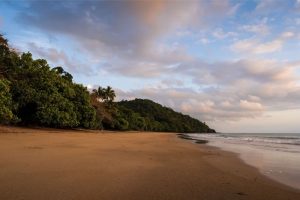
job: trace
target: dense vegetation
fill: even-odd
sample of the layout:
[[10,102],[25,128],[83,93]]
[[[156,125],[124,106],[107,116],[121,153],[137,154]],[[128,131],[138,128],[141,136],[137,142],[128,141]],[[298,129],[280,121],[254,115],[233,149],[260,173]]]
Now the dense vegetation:
[[136,99],[131,101],[124,101],[118,102],[118,107],[122,112],[123,118],[130,122],[128,129],[135,130],[159,131],[182,132],[214,132],[214,130],[210,129],[206,124],[201,122],[198,120],[186,115],[176,112],[170,108],[163,106],[150,100],[144,99]]
[[197,120],[162,106],[149,100],[144,100],[138,99],[131,101],[114,102],[115,94],[114,90],[110,87],[104,88],[100,87],[90,92],[83,85],[74,83],[72,75],[67,72],[61,67],[51,68],[45,59],[33,59],[31,53],[18,53],[9,47],[7,40],[0,34],[0,123],[5,124],[28,125],[32,125],[61,128],[74,128],[79,127],[83,128],[96,129],[133,130],[185,132],[214,132],[208,126]]

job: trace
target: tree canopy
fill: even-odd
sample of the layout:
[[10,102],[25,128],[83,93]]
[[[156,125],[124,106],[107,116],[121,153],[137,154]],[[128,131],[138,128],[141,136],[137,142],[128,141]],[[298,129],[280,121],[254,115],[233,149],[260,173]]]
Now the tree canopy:
[[195,132],[199,133],[203,132],[210,133],[215,132],[215,130],[211,129],[204,123],[200,122],[200,121],[189,116],[175,111],[170,108],[166,107],[147,99],[134,99],[136,100],[118,102],[118,107],[121,112],[123,116],[129,123],[129,129],[134,130],[156,131],[177,132]]

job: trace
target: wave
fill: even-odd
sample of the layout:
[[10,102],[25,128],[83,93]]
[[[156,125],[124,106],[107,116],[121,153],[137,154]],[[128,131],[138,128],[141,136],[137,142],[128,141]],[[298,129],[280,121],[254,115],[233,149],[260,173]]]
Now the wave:
[[202,137],[209,138],[218,138],[227,140],[231,140],[249,142],[259,142],[266,143],[285,144],[296,145],[300,145],[300,137],[295,137],[275,136],[268,136],[270,137],[262,136],[263,137],[255,136],[235,136],[229,135],[231,136],[225,135],[221,135],[223,134],[218,135],[208,134],[204,134],[200,136]]
[[300,134],[235,134],[223,133],[221,134],[187,134],[190,139],[199,140],[207,140],[209,145],[217,147],[227,151],[236,152],[242,160],[243,160],[248,164],[258,168],[261,173],[271,178],[296,188],[300,189],[300,168],[299,170],[300,162]]
[[280,135],[282,136],[274,135],[265,135],[259,136],[256,134],[252,136],[251,137],[248,133],[246,137],[241,134],[236,135],[232,134],[188,134],[188,136],[194,139],[198,139],[207,140],[210,142],[220,142],[234,144],[239,144],[255,146],[265,148],[289,152],[300,152],[300,135],[298,136],[288,136]]

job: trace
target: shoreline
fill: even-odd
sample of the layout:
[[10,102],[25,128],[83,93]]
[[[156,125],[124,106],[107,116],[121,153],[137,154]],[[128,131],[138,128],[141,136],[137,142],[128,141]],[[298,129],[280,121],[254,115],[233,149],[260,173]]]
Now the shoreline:
[[0,199],[269,199],[288,199],[295,200],[300,198],[300,191],[274,181],[263,175],[255,168],[248,165],[234,153],[224,151],[220,149],[206,145],[199,145],[180,138],[175,134],[169,133],[158,133],[154,134],[148,133],[129,132],[113,133],[104,131],[94,132],[96,134],[86,134],[91,132],[67,130],[48,130],[7,127],[0,127],[0,133],[26,133],[24,134],[0,134]]
[[267,179],[268,179],[281,185],[285,185],[284,186],[300,192],[300,189],[295,187],[293,187],[269,176],[263,173],[259,170],[259,168],[254,165],[252,165],[245,160],[241,158],[240,154],[234,151],[232,151],[224,149],[221,147],[210,144],[209,145],[209,140],[192,138],[192,137],[187,134],[183,133],[184,134],[177,134],[179,138],[192,142],[192,144],[204,144],[205,147],[203,148],[210,148],[215,149],[218,151],[220,151],[226,154],[234,154],[231,156],[235,157],[241,161],[243,165],[247,165],[248,167],[253,168],[261,175]]
[[214,136],[210,137],[205,134],[203,136],[199,135],[193,135],[187,134],[189,138],[196,140],[201,139],[209,141],[207,145],[211,146],[216,147],[224,151],[233,152],[242,160],[248,165],[256,168],[262,174],[275,181],[296,189],[300,191],[300,170],[296,167],[300,165],[299,151],[300,149],[293,143],[297,142],[296,139],[292,141],[284,139],[287,137],[279,137],[280,141],[273,139],[274,135],[268,137],[272,139],[271,140],[264,136],[257,138],[259,136],[253,136],[249,135],[245,136],[242,135],[230,138],[224,137],[216,137]]

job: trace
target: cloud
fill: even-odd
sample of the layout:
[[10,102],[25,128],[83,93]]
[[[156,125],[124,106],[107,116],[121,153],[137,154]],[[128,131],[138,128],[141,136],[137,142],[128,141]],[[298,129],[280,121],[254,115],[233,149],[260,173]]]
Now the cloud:
[[230,37],[236,37],[238,34],[234,32],[224,32],[224,30],[220,28],[216,29],[212,34],[215,38],[220,39],[224,39]]
[[234,43],[231,47],[232,50],[239,53],[256,54],[263,54],[276,52],[281,50],[286,41],[294,36],[294,32],[283,32],[280,37],[273,40],[272,41],[264,42],[260,40],[256,39],[247,39],[238,41]]
[[272,13],[276,13],[285,12],[285,11],[290,9],[289,7],[289,3],[286,2],[289,1],[295,1],[293,0],[282,1],[280,0],[260,0],[256,6],[255,11],[258,13],[265,15]]
[[74,1],[70,2],[57,1],[53,2],[49,1],[44,2],[34,1],[29,1],[28,9],[20,13],[18,20],[41,29],[57,33],[67,34],[76,38],[81,43],[88,46],[90,41],[96,42],[98,47],[102,45],[115,50],[116,48],[136,50],[134,48],[141,49],[156,39],[174,30],[179,30],[182,28],[197,28],[204,25],[208,22],[221,18],[231,9],[230,4],[226,1],[170,1],[156,0],[154,1]]
[[242,109],[249,110],[257,111],[261,111],[263,110],[263,106],[260,103],[248,101],[249,100],[240,100],[240,106]]
[[55,48],[51,47],[42,47],[33,42],[29,42],[26,46],[35,56],[36,57],[46,59],[51,62],[52,65],[59,65],[64,67],[67,71],[72,72],[83,73],[86,75],[91,75],[94,73],[92,68],[75,58],[70,58],[63,50],[59,50]]
[[269,34],[269,28],[266,24],[266,22],[263,22],[258,24],[242,25],[239,29],[244,31],[253,33],[262,35],[266,35]]
[[168,73],[169,70],[168,65],[163,65],[159,63],[148,61],[150,62],[144,61],[135,61],[131,62],[131,61],[124,62],[120,61],[121,62],[116,65],[117,66],[109,65],[104,66],[106,70],[114,73],[121,74],[125,76],[151,78],[160,76],[162,74]]
[[171,107],[177,111],[189,114],[197,118],[208,122],[217,121],[234,121],[238,120],[242,118],[249,118],[261,116],[264,110],[263,106],[257,102],[252,102],[249,100],[237,99],[239,98],[228,100],[225,95],[224,97],[211,94],[209,95],[205,93],[189,89],[190,88],[180,88],[182,89],[174,88],[159,89],[155,88],[145,88],[143,89],[128,91],[117,90],[118,99],[131,99],[135,97],[142,98],[149,98],[161,103],[166,106]]
[[270,53],[275,52],[281,50],[283,43],[283,41],[281,40],[274,40],[270,42],[262,43],[260,42],[262,41],[251,39],[245,39],[247,40],[243,40],[239,41],[232,45],[232,49],[237,52],[245,52],[255,54],[259,54]]
[[[62,34],[68,37],[81,48],[83,52],[107,63],[105,70],[113,72],[136,76],[154,77],[158,75],[157,68],[161,66],[166,69],[175,64],[180,60],[181,62],[189,56],[184,51],[183,47],[177,47],[167,42],[167,38],[175,32],[190,31],[196,31],[212,26],[214,23],[232,15],[237,8],[231,4],[228,0],[222,1],[215,0],[209,1],[177,1],[156,0],[152,1],[57,1],[53,2],[49,1],[28,1],[27,5],[20,11],[17,19],[19,23],[25,24],[53,34]],[[132,65],[134,67],[138,66],[140,70],[136,71],[131,70]]]
[[296,79],[295,73],[296,67],[300,64],[297,62],[278,62],[273,60],[257,59],[241,59],[236,61],[228,61],[209,63],[199,60],[195,60],[189,63],[183,63],[176,68],[173,72],[191,77],[194,83],[198,85],[215,85],[224,86],[236,84],[237,82],[241,83],[241,81],[251,81],[259,84],[278,82],[285,82],[287,83]]
[[177,87],[184,86],[184,81],[173,78],[174,79],[165,79],[161,81],[162,86],[164,87],[177,86]]
[[205,44],[209,44],[211,41],[209,39],[205,38],[200,38],[198,41],[198,43]]
[[[298,100],[300,97],[300,90],[299,77],[295,75],[296,70],[300,68],[300,62],[281,62],[270,60],[240,60],[231,62],[218,62],[210,64],[204,62],[192,65],[188,68],[179,66],[173,73],[178,73],[191,79],[194,79],[194,84],[200,89],[196,90],[185,86],[185,82],[178,85],[172,83],[166,84],[162,87],[148,87],[127,91],[118,90],[119,100],[124,99],[131,99],[135,97],[142,98],[149,98],[180,111],[209,122],[214,121],[233,121],[245,118],[253,118],[262,116],[264,112],[273,110],[274,111],[299,108]],[[205,79],[202,75],[204,69],[211,78],[210,80]]]

